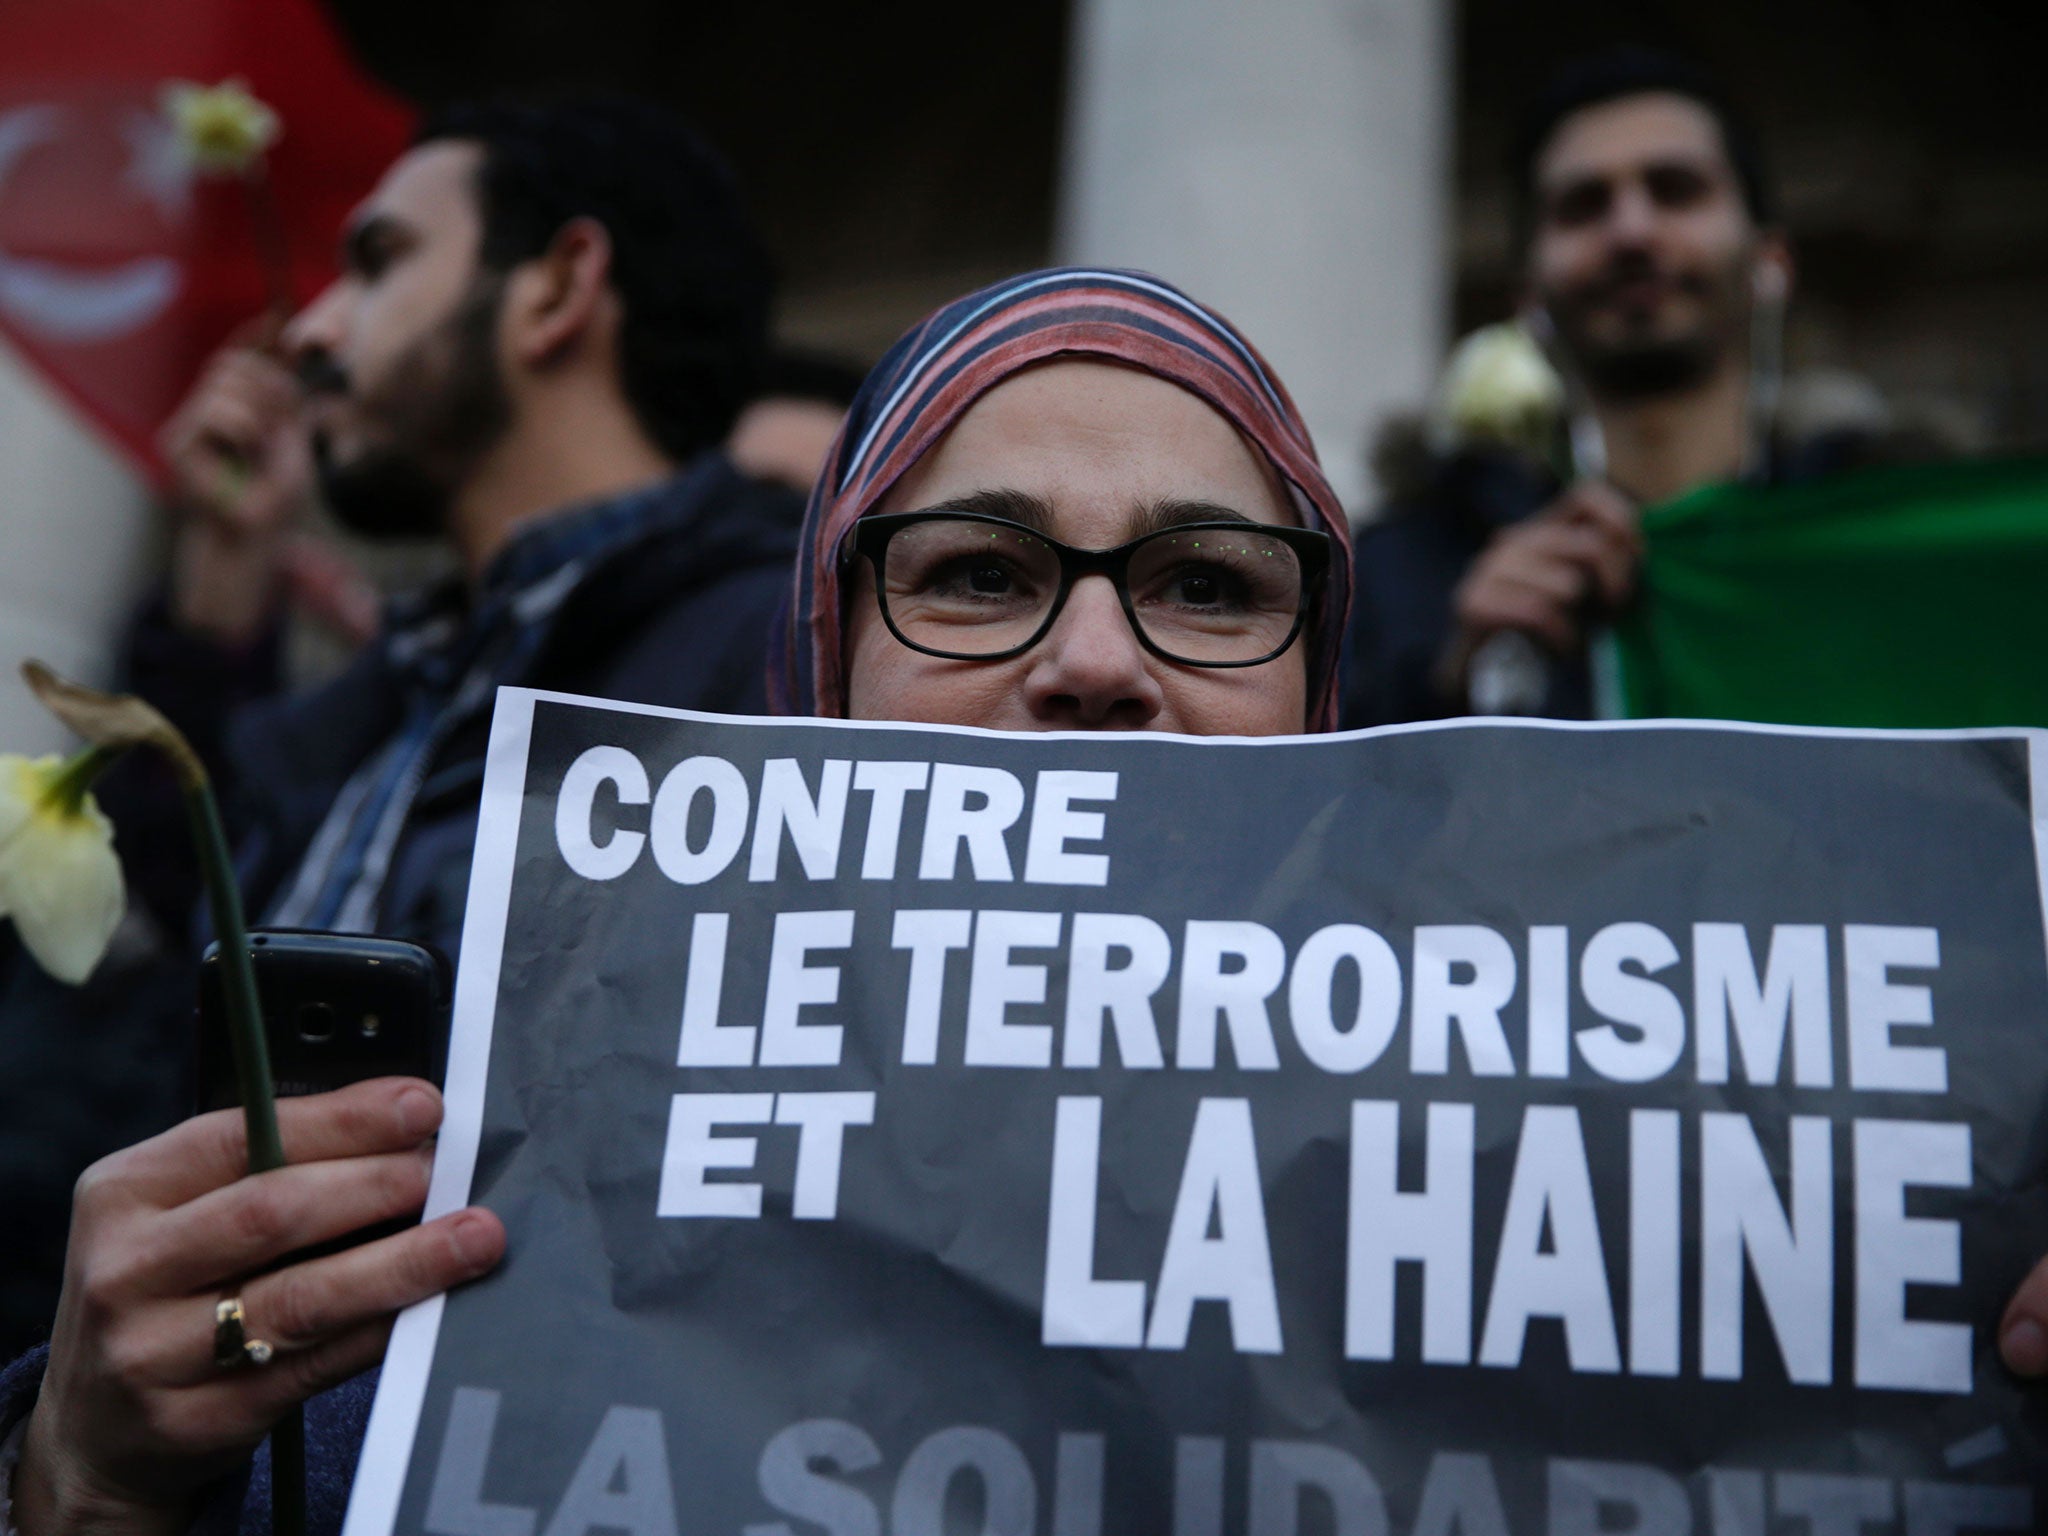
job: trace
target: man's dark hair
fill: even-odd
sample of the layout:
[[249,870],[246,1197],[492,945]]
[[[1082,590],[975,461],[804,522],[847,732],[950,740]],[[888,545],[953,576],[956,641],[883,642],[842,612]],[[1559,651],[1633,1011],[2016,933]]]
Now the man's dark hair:
[[682,460],[720,441],[755,388],[765,344],[772,291],[772,270],[729,167],[674,115],[651,103],[620,96],[555,103],[476,102],[451,105],[428,116],[415,141],[473,140],[485,150],[478,178],[483,267],[500,273],[542,254],[567,222],[585,216],[605,227],[612,246],[611,282],[625,309],[620,341],[623,392],[642,426],[665,453]]
[[1701,67],[1680,56],[1660,50],[1627,45],[1589,55],[1564,66],[1528,104],[1513,144],[1510,170],[1518,243],[1525,248],[1536,227],[1538,206],[1535,182],[1538,161],[1563,120],[1584,109],[1627,97],[1654,93],[1678,95],[1698,103],[1713,117],[1751,218],[1759,227],[1775,224],[1777,213],[1759,141],[1750,123],[1736,108],[1716,80]]

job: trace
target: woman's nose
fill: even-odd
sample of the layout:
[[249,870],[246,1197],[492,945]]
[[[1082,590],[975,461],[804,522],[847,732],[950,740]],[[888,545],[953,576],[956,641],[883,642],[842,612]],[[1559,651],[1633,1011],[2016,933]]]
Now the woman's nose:
[[1109,579],[1099,574],[1077,580],[1050,632],[1034,647],[1025,683],[1026,701],[1034,716],[1053,724],[1082,728],[1141,729],[1161,712],[1165,702],[1159,681]]

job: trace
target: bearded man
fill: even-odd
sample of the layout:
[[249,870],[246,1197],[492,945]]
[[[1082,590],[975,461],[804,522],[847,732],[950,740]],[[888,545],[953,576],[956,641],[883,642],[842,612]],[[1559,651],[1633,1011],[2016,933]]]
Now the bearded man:
[[[1629,48],[1573,65],[1536,100],[1519,140],[1514,175],[1525,323],[1545,339],[1581,410],[1574,475],[1560,482],[1548,469],[1506,452],[1458,452],[1410,464],[1384,517],[1360,536],[1345,720],[1354,726],[1492,711],[1586,718],[1594,705],[1585,649],[1588,629],[1631,597],[1641,552],[1638,511],[1707,483],[1744,477],[1776,481],[1811,477],[1906,448],[1863,431],[1786,434],[1771,417],[1778,332],[1794,269],[1753,134],[1713,83],[1683,59]],[[1475,697],[1474,661],[1489,653],[1520,659],[1533,676],[1476,690],[1518,698]],[[1487,643],[1505,633],[1528,638],[1504,653]]]
[[[180,509],[170,586],[134,634],[128,683],[177,718],[219,776],[251,917],[268,924],[416,937],[457,953],[493,690],[509,683],[727,713],[763,708],[765,636],[786,582],[802,500],[747,478],[716,448],[755,386],[772,284],[732,176],[688,130],[651,105],[611,99],[546,107],[468,106],[437,115],[350,220],[340,277],[266,345],[232,347],[214,360],[165,434]],[[189,1033],[197,893],[173,788],[136,762],[106,784],[136,900],[114,956],[83,994],[62,993],[0,940],[0,1008],[10,1068],[0,1085],[0,1250],[0,1356],[39,1338],[54,1304],[72,1179],[92,1160],[190,1113]],[[295,510],[315,490],[340,523],[363,534],[444,539],[456,555],[456,575],[390,611],[347,671],[307,697],[280,693],[279,601],[295,567]]]
[[[284,327],[279,359],[249,350],[226,356],[170,431],[185,502],[170,625],[247,662],[264,649],[289,548],[285,511],[311,476],[338,521],[366,537],[445,537],[459,558],[460,575],[396,614],[351,670],[326,690],[237,715],[224,742],[238,802],[265,834],[247,868],[250,905],[275,924],[405,934],[451,945],[459,928],[483,732],[495,685],[514,681],[684,707],[749,713],[760,705],[763,642],[799,514],[792,497],[745,481],[715,449],[751,392],[765,334],[770,283],[731,177],[686,130],[650,105],[617,101],[561,107],[456,108],[432,120],[349,223],[341,277]],[[183,656],[163,672],[187,679],[197,671]],[[234,674],[252,692],[270,679]]]

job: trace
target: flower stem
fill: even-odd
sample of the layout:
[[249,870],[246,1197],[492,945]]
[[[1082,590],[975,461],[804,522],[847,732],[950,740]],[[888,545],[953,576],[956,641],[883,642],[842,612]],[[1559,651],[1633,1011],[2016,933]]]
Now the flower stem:
[[[240,896],[210,782],[202,775],[184,780],[183,790],[215,929],[238,1088],[244,1111],[251,1174],[284,1166],[268,1052],[250,957],[250,946]],[[272,1525],[275,1536],[303,1536],[305,1472],[303,1412],[296,1404],[272,1428]]]
[[239,894],[214,796],[204,780],[185,786],[184,796],[216,933],[238,1090],[243,1106],[247,1131],[249,1169],[252,1174],[284,1165],[266,1042],[249,955],[249,942]]
[[281,323],[295,311],[289,243],[264,162],[259,157],[250,167],[243,180],[271,311]]
[[273,1427],[270,1435],[272,1458],[272,1536],[304,1536],[305,1526],[304,1506],[306,1471],[303,1407],[295,1403]]

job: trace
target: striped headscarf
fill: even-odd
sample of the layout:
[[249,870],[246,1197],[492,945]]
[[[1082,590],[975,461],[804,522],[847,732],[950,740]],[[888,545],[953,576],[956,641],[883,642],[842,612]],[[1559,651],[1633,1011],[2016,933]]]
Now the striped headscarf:
[[1100,358],[1140,368],[1189,390],[1219,412],[1262,452],[1287,487],[1303,523],[1336,537],[1327,586],[1307,628],[1310,729],[1334,729],[1337,704],[1336,670],[1349,602],[1351,537],[1340,503],[1320,469],[1308,432],[1286,391],[1252,346],[1225,320],[1159,279],[1138,272],[1069,268],[1027,273],[990,286],[943,307],[900,338],[866,379],[853,402],[808,504],[791,599],[771,646],[770,696],[779,712],[833,716],[844,714],[842,550],[851,530],[985,392],[1031,365],[1057,358]]

